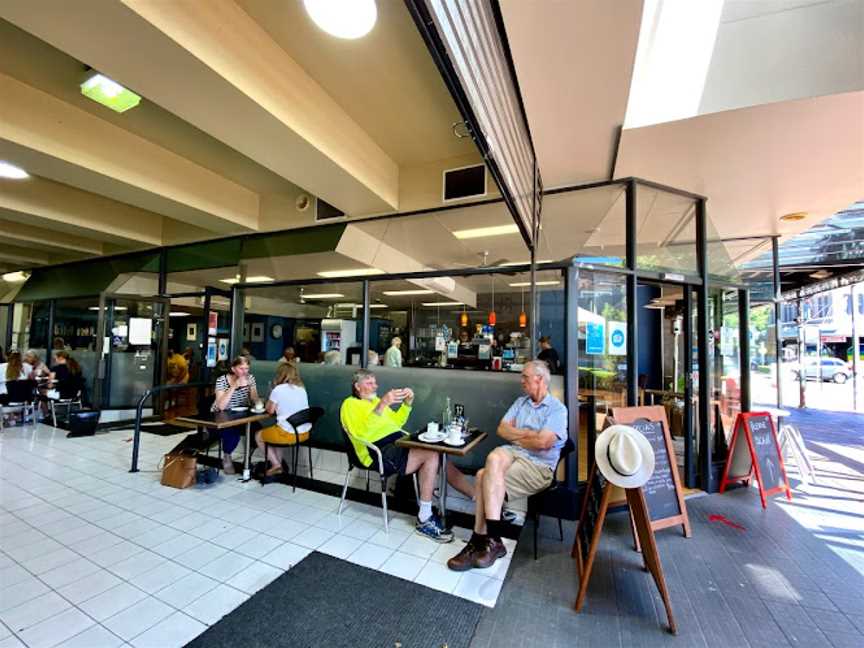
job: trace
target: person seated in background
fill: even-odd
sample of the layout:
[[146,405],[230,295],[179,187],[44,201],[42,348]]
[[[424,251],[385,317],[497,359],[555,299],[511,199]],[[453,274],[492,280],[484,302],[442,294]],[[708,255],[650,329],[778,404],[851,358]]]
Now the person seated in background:
[[248,347],[243,346],[239,355],[246,358],[250,364],[256,359],[252,354]]
[[[307,394],[298,370],[294,364],[286,362],[277,366],[276,374],[266,407],[268,413],[276,416],[276,424],[257,432],[255,437],[259,450],[264,453],[265,442],[269,444],[290,445],[308,440],[311,423],[302,424],[295,430],[286,420],[293,415],[309,407]],[[267,477],[282,473],[282,448],[270,446],[266,458],[271,466],[265,470]]]
[[167,380],[168,384],[184,384],[188,383],[189,379],[188,363],[184,356],[169,349],[166,366]]
[[43,379],[50,378],[51,370],[41,359],[38,352],[30,348],[23,356],[24,364],[30,365],[32,367],[31,378],[38,381]]
[[[352,395],[344,400],[340,409],[341,424],[352,438],[351,442],[358,458],[364,465],[376,470],[383,467],[385,474],[408,475],[419,472],[420,506],[415,525],[416,533],[441,544],[453,541],[453,533],[444,528],[440,519],[432,510],[432,501],[439,463],[438,453],[428,450],[408,449],[397,446],[395,442],[403,436],[402,428],[409,417],[414,399],[414,393],[410,388],[392,389],[379,398],[377,394],[377,380],[374,373],[365,369],[360,369],[352,376]],[[373,444],[379,448],[384,466],[379,466],[377,455],[371,454],[366,446],[354,438]]]
[[341,365],[341,356],[340,351],[332,350],[325,353],[323,359],[323,364],[328,365]]
[[487,457],[484,468],[477,472],[475,481],[476,501],[474,532],[462,551],[447,562],[450,570],[459,571],[490,567],[497,559],[507,555],[501,537],[502,528],[501,515],[505,494],[511,497],[526,497],[541,491],[551,484],[561,449],[567,441],[567,408],[549,392],[550,372],[547,363],[541,360],[526,362],[521,375],[522,388],[525,395],[516,399],[499,423],[497,435],[509,443],[493,450]]
[[367,355],[367,366],[378,366],[380,361],[379,354],[375,351],[369,348]]
[[[212,408],[213,413],[229,410],[236,407],[243,407],[247,408],[259,400],[255,378],[251,373],[249,360],[244,356],[240,355],[232,360],[229,371],[218,378],[215,385],[216,396]],[[226,474],[230,475],[235,473],[231,454],[236,448],[239,443],[241,434],[245,433],[245,424],[221,429],[221,441],[223,456],[223,468]]]
[[84,379],[80,365],[67,351],[61,350],[55,351],[55,364],[51,368],[51,379],[55,381],[53,393],[55,398],[64,399],[73,399],[78,397],[83,392],[84,386]]
[[289,346],[284,349],[282,357],[278,360],[277,365],[281,365],[287,363],[296,365],[301,361],[297,356],[295,350],[293,346]]
[[30,364],[23,362],[21,353],[16,351],[11,351],[5,363],[0,364],[0,398],[0,404],[5,405],[9,403],[9,398],[6,386],[6,382],[17,380],[27,380],[31,378],[33,368]]

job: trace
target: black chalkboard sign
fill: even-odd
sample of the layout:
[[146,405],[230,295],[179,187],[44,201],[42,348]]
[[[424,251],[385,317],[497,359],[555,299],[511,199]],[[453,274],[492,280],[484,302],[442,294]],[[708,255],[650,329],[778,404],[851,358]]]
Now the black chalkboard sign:
[[768,412],[740,413],[736,420],[729,453],[719,491],[724,492],[727,486],[738,481],[749,482],[754,475],[757,479],[763,508],[767,508],[767,496],[780,492],[786,492],[787,499],[791,500],[791,493],[772,417]]
[[655,463],[654,471],[649,480],[642,488],[647,504],[652,529],[656,530],[682,524],[685,537],[690,537],[690,526],[677,469],[677,462],[667,422],[665,408],[661,406],[612,408],[613,423],[631,426],[645,436],[651,445],[654,453]]
[[670,462],[666,447],[664,429],[661,421],[651,421],[643,419],[630,424],[648,439],[654,451],[655,463],[654,472],[646,484],[642,487],[648,506],[649,514],[651,522],[681,514],[674,480],[672,475]]
[[601,498],[606,481],[598,470],[594,470],[586,487],[586,492],[577,528],[577,534],[580,539],[579,545],[581,554],[580,558],[583,564],[588,561],[588,554],[594,532],[598,522]]

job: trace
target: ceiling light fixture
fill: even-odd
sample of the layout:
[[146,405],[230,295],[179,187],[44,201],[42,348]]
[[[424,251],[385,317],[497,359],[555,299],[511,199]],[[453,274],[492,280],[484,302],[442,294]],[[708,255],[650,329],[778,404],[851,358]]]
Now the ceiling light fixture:
[[464,304],[461,302],[422,302],[421,306],[428,307],[454,306],[458,306]]
[[169,317],[186,317],[190,316],[190,312],[178,311],[170,311],[169,313]]
[[434,294],[433,290],[414,289],[416,290],[403,290],[387,291],[383,291],[383,294],[389,296],[402,296],[419,295]]
[[467,239],[505,235],[516,234],[520,233],[516,224],[504,225],[476,228],[461,230],[456,230],[451,233],[458,239]]
[[[526,265],[530,265],[530,260],[525,260],[527,261],[507,262],[498,264],[498,267],[509,267]],[[550,259],[548,260],[538,260],[534,263],[538,265],[546,263],[550,263],[553,261]]]
[[373,268],[360,268],[358,269],[336,270],[318,272],[317,275],[324,278],[337,278],[359,276],[367,276],[384,274],[384,271]]
[[316,25],[329,34],[343,39],[355,39],[363,37],[371,31],[377,21],[377,8],[374,0],[304,0],[305,9]]
[[779,220],[783,222],[797,222],[803,220],[808,216],[808,212],[793,212],[795,213],[790,213],[780,216]]
[[[547,281],[536,281],[535,284],[537,286],[548,286],[557,285],[561,284],[559,280],[551,280]],[[527,287],[531,285],[530,282],[516,282],[512,283],[508,283],[510,287]]]
[[306,293],[301,296],[305,299],[335,299],[344,297],[344,294],[338,293],[324,293],[314,294]]
[[28,173],[19,167],[4,161],[0,161],[0,177],[8,179],[25,179],[29,177]]
[[141,97],[109,78],[99,73],[94,73],[81,84],[81,93],[90,99],[119,113],[124,112],[139,105]]
[[2,281],[10,283],[18,283],[26,281],[29,278],[30,274],[29,272],[21,271],[14,271],[2,275]]
[[[276,280],[274,278],[267,276],[249,276],[245,279],[244,283],[262,283],[273,282]],[[224,279],[220,280],[221,283],[225,283],[231,285],[233,285],[241,282],[239,276],[237,277]]]
[[[116,312],[119,311],[124,311],[128,310],[128,308],[124,306],[114,306],[113,310]],[[88,310],[94,311],[98,311],[100,310],[98,306],[91,306]]]

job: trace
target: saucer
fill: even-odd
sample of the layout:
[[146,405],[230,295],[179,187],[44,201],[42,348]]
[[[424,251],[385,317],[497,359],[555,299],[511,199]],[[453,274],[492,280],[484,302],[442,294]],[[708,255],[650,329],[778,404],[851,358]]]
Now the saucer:
[[466,440],[465,439],[461,439],[457,442],[451,442],[446,438],[444,438],[443,441],[446,445],[453,447],[460,447],[466,444]]
[[262,408],[258,409],[254,408],[252,408],[249,410],[253,413],[258,414],[264,413],[266,410],[266,408]]
[[230,408],[232,412],[244,412],[248,410],[250,408],[241,406],[237,406],[235,407]]
[[446,434],[440,431],[436,433],[431,433],[427,431],[422,433],[418,435],[418,439],[423,442],[430,443],[435,443],[443,441],[446,437]]

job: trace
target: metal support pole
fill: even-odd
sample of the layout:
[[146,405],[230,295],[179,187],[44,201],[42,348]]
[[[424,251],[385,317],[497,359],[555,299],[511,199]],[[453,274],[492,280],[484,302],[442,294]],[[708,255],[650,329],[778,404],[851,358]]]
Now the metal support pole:
[[706,203],[705,199],[699,199],[696,204],[696,228],[697,266],[702,283],[697,289],[697,339],[699,374],[698,399],[699,441],[699,475],[701,488],[707,492],[713,492],[712,473],[712,453],[710,421],[711,395],[710,391],[709,332],[708,286]]
[[637,264],[636,191],[636,180],[629,180],[626,185],[625,204],[626,260],[626,266],[630,273],[626,278],[627,343],[627,406],[638,406],[638,339],[637,335],[638,327],[637,278],[635,273]]
[[693,365],[692,358],[693,338],[692,313],[693,303],[691,286],[684,285],[684,309],[685,313],[683,325],[683,333],[685,348],[683,374],[685,378],[684,385],[684,399],[685,403],[683,424],[685,437],[685,483],[688,488],[696,488],[696,471],[694,447],[693,386]]
[[850,294],[852,325],[852,356],[853,400],[853,410],[857,412],[858,410],[859,387],[858,382],[859,360],[859,352],[858,311],[858,306],[856,302],[856,297],[855,288],[857,284],[850,285]]
[[48,302],[49,309],[48,316],[46,342],[46,361],[49,366],[53,365],[51,357],[53,347],[54,331],[56,308],[56,300],[52,299]]
[[365,369],[368,365],[368,357],[371,325],[370,318],[370,284],[369,280],[363,280],[362,286],[363,300],[362,331],[362,337],[360,366]]
[[[565,313],[564,368],[565,402],[568,413],[568,428],[577,448],[576,452],[571,453],[566,470],[566,482],[568,487],[574,487],[578,480],[579,470],[579,455],[581,439],[579,423],[579,415],[578,332],[579,269],[575,267],[568,267],[565,274]],[[593,448],[587,448],[589,454],[593,452]]]
[[782,290],[781,279],[779,268],[779,236],[772,236],[772,270],[773,292],[774,323],[775,335],[776,384],[776,389],[777,407],[782,409],[783,405],[782,382],[782,345],[781,332],[782,328],[781,323],[781,294]]
[[530,251],[530,308],[529,331],[531,339],[530,344],[530,353],[532,359],[536,358],[538,353],[537,344],[538,346],[538,335],[537,318],[539,310],[537,306],[536,269],[536,247],[532,245]]
[[[232,287],[231,302],[231,321],[229,346],[230,350],[230,358],[237,357],[242,350],[243,340],[243,322],[245,314],[244,291],[236,285]],[[209,318],[209,311],[206,316]]]
[[741,384],[740,385],[740,404],[741,412],[749,412],[751,408],[751,357],[749,327],[749,318],[750,306],[749,289],[740,289],[738,293],[739,319],[739,343]]
[[799,393],[799,408],[806,408],[806,371],[804,366],[806,345],[805,328],[804,329],[805,319],[803,313],[803,300],[799,297],[797,304],[798,320],[798,371]]
[[168,250],[163,247],[159,253],[158,285],[158,295],[163,297],[167,295],[167,273],[168,265],[167,267]]

